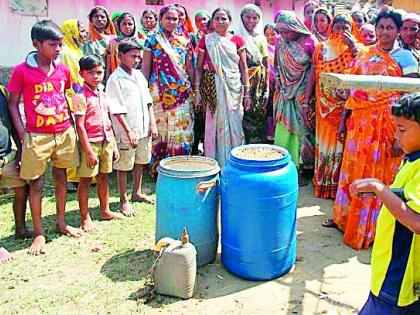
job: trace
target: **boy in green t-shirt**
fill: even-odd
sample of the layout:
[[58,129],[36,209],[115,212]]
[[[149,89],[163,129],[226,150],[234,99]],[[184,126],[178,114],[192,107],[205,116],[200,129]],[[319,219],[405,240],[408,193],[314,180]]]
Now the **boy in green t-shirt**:
[[371,291],[368,300],[359,314],[368,315],[420,314],[420,176],[420,93],[414,93],[403,96],[392,108],[393,119],[398,127],[395,136],[406,155],[403,163],[393,183],[389,188],[377,179],[369,178],[354,181],[350,187],[351,194],[355,196],[362,194],[373,194],[384,202],[377,221],[376,233],[371,262],[372,268]]

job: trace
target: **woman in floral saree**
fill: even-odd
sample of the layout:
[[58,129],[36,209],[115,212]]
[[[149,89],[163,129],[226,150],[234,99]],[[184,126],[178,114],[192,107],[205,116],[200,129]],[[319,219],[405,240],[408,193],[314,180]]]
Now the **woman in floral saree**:
[[[369,248],[374,239],[377,218],[381,204],[380,200],[370,196],[350,197],[349,186],[354,180],[364,178],[375,178],[388,185],[392,182],[402,159],[398,143],[394,137],[396,128],[391,116],[391,105],[401,97],[401,93],[392,91],[375,91],[351,90],[351,94],[344,106],[348,112],[343,114],[339,136],[344,139],[344,133],[340,131],[345,129],[347,116],[347,132],[337,194],[334,206],[333,219],[338,228],[344,231],[344,243],[356,250]],[[418,65],[412,53],[399,47],[397,41],[399,30],[402,24],[401,16],[394,10],[381,12],[378,16],[376,22],[376,32],[378,40],[378,44],[364,48],[350,65],[349,73],[360,75],[381,75],[401,77],[406,76],[418,76]]]
[[190,96],[194,77],[192,61],[193,55],[193,49],[188,39],[176,33],[176,28],[179,22],[178,8],[170,5],[162,8],[159,15],[160,28],[157,34],[153,34],[146,40],[142,71],[150,83],[150,89],[154,102],[155,117],[159,134],[158,138],[152,143],[151,176],[156,176],[156,168],[161,160],[170,156],[191,154],[191,146],[193,139],[193,126],[192,103]]

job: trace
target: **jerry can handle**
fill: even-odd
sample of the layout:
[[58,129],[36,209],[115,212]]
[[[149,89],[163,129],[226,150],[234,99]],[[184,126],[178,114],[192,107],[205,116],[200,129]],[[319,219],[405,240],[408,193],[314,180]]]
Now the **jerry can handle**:
[[212,188],[216,186],[218,181],[219,181],[219,175],[216,175],[215,177],[207,181],[203,181],[197,184],[195,188],[198,193],[205,193],[203,198],[202,201],[203,202],[205,201]]

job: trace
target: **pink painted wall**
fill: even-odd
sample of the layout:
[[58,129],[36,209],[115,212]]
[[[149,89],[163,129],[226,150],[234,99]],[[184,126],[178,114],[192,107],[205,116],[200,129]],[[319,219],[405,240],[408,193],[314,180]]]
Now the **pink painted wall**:
[[[10,12],[9,7],[9,0],[0,0],[0,26],[1,24],[0,39],[1,46],[0,53],[0,67],[10,67],[19,63],[23,60],[29,51],[33,49],[30,37],[30,31],[33,24],[37,21],[36,17],[18,15]],[[87,14],[94,5],[103,5],[111,12],[118,10],[129,11],[138,17],[146,7],[150,7],[159,10],[161,6],[146,6],[144,0],[49,0],[48,17],[59,24],[70,18],[76,18],[87,23]],[[165,4],[180,2],[186,4],[191,15],[198,9],[206,9],[210,12],[219,6],[224,6],[231,10],[233,17],[233,25],[232,29],[236,29],[239,18],[239,13],[243,5],[254,2],[250,0],[176,0],[175,1],[165,0]],[[267,0],[261,0],[261,6],[263,13],[264,22],[268,23],[273,21],[274,12],[280,9],[292,9],[292,0],[274,0],[272,7]],[[295,3],[295,10],[300,16],[303,9],[303,0]],[[42,19],[45,17],[41,17],[37,19]]]

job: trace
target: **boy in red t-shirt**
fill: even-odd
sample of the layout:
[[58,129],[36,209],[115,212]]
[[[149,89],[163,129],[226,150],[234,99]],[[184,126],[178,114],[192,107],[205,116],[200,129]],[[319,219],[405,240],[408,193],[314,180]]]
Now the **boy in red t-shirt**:
[[[44,176],[47,166],[47,161],[51,159],[53,167],[52,172],[54,180],[57,214],[56,229],[60,233],[77,237],[81,236],[82,230],[66,225],[65,220],[66,190],[66,169],[77,166],[79,162],[79,156],[76,143],[76,134],[71,122],[70,110],[65,97],[65,90],[70,88],[70,73],[68,67],[54,61],[59,57],[63,42],[63,33],[59,26],[51,21],[45,20],[36,23],[32,28],[31,33],[32,42],[37,51],[30,53],[22,64],[17,65],[13,71],[8,87],[10,94],[9,109],[14,126],[23,144],[20,175],[24,179],[30,182],[30,201],[34,230],[34,238],[28,252],[33,255],[45,252],[45,240],[41,220],[42,193],[44,185]],[[19,102],[23,93],[23,98],[26,123],[25,128],[19,110]]]
[[93,178],[96,177],[97,181],[97,192],[100,204],[100,208],[101,218],[105,220],[120,219],[125,218],[122,214],[111,211],[109,205],[109,197],[108,174],[112,173],[113,165],[113,160],[118,160],[119,153],[115,143],[114,135],[110,118],[113,108],[110,100],[102,90],[103,86],[101,85],[104,75],[104,68],[101,56],[95,55],[85,55],[79,60],[80,73],[84,80],[84,84],[80,94],[73,96],[73,102],[76,126],[80,141],[80,164],[77,170],[77,174],[80,178],[78,189],[78,197],[81,220],[80,224],[82,229],[86,232],[97,230],[92,222],[88,209],[89,187]]

